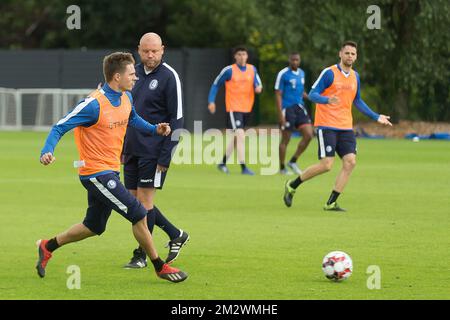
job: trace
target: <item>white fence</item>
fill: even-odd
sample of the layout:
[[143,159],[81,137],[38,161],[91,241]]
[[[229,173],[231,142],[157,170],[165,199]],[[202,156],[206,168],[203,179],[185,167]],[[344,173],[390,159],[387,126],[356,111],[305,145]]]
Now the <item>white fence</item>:
[[78,102],[86,97],[94,89],[16,89],[0,88],[0,130],[47,130],[55,123],[71,110]]

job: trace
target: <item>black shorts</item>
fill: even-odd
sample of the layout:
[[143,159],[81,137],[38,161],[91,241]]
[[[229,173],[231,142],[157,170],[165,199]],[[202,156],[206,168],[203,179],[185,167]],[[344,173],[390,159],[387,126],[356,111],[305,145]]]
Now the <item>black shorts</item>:
[[234,130],[239,129],[243,129],[247,126],[250,119],[250,113],[248,112],[237,112],[229,111],[231,112],[227,112],[227,129],[232,129]]
[[284,128],[280,128],[283,130],[289,130],[293,131],[299,129],[301,126],[306,125],[310,125],[311,123],[311,119],[305,107],[301,105],[295,105],[290,107],[283,109],[283,114],[285,118],[286,122],[286,124]]
[[105,231],[107,222],[112,210],[116,211],[133,224],[133,225],[143,219],[147,215],[147,211],[143,206],[124,186],[120,181],[118,173],[111,173],[98,176],[93,178],[80,180],[82,184],[88,191],[88,207],[83,224],[90,230],[99,236]]
[[162,189],[167,173],[167,171],[163,172],[157,171],[157,159],[149,159],[132,155],[124,154],[123,161],[124,159],[124,179],[125,187],[129,190],[137,190],[137,188],[151,188]]
[[319,159],[326,157],[334,157],[336,152],[341,158],[347,154],[351,153],[356,154],[356,140],[354,132],[351,130],[344,130],[321,129],[319,128],[317,132],[318,142],[318,155]]

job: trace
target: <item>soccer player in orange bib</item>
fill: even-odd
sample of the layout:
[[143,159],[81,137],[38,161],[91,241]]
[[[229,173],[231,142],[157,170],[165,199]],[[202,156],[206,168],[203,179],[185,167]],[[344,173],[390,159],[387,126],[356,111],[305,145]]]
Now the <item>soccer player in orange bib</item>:
[[150,258],[153,264],[158,277],[173,282],[179,282],[185,280],[188,276],[182,271],[171,267],[160,259],[153,243],[152,237],[147,225],[147,211],[141,203],[129,192],[121,182],[119,177],[120,169],[120,158],[127,126],[132,126],[149,134],[170,135],[171,129],[167,122],[153,125],[145,121],[136,113],[130,91],[137,79],[134,65],[135,61],[130,53],[117,52],[105,57],[103,63],[103,68],[105,79],[105,85],[93,92],[79,104],[53,127],[41,152],[40,162],[44,165],[49,165],[55,161],[54,152],[56,145],[63,135],[70,130],[75,128],[75,140],[79,154],[79,160],[74,162],[78,169],[80,181],[87,191],[88,199],[88,208],[83,222],[76,224],[49,240],[38,240],[38,261],[36,267],[39,276],[44,278],[47,264],[53,252],[61,246],[97,235],[101,235],[105,231],[107,222],[112,210],[117,212],[132,223],[133,235]]
[[328,200],[323,210],[341,212],[346,210],[337,205],[337,199],[344,189],[356,164],[356,139],[353,131],[352,108],[353,103],[359,111],[381,124],[392,126],[388,116],[378,114],[371,110],[361,98],[360,93],[360,83],[359,74],[351,68],[357,58],[357,44],[352,41],[346,41],[342,46],[339,53],[340,63],[329,67],[323,70],[309,93],[309,99],[316,103],[315,125],[318,130],[318,151],[319,163],[309,167],[295,180],[288,180],[285,184],[284,202],[287,207],[291,206],[296,189],[304,182],[314,177],[331,170],[336,152],[342,160],[342,168],[338,175],[334,187]]
[[233,140],[228,145],[224,156],[222,162],[217,166],[219,170],[227,174],[230,173],[226,164],[228,159],[231,155],[236,145],[238,160],[241,166],[241,173],[245,175],[254,175],[254,172],[249,169],[245,163],[245,151],[244,149],[245,135],[244,129],[248,121],[253,107],[255,94],[262,93],[262,83],[255,66],[247,63],[248,57],[248,53],[246,47],[235,47],[234,54],[235,64],[225,67],[217,77],[211,87],[208,98],[208,109],[213,115],[216,110],[215,100],[218,90],[225,83],[225,100],[228,123],[227,124],[227,129],[232,129],[234,134]]

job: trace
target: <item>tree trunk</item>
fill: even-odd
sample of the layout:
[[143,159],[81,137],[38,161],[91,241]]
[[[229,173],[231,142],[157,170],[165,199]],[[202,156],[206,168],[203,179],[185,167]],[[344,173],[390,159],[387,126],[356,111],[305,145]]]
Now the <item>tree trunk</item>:
[[408,93],[404,90],[400,90],[395,94],[394,103],[394,108],[393,121],[397,122],[400,120],[409,118],[408,97]]

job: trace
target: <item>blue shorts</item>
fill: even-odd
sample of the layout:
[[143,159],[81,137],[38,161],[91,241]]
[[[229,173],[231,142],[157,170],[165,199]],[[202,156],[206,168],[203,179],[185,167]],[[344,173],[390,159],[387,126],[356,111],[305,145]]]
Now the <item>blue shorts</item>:
[[336,152],[341,158],[347,154],[351,153],[356,154],[356,140],[354,132],[351,130],[341,130],[323,129],[319,128],[317,132],[318,142],[318,158],[321,159],[325,157],[334,157]]
[[137,156],[125,154],[123,155],[124,171],[124,181],[125,187],[129,190],[137,190],[137,188],[151,188],[162,189],[167,173],[167,171],[163,172],[157,172],[157,159],[149,159]]
[[79,179],[88,192],[88,207],[83,224],[91,231],[98,235],[102,234],[106,230],[106,225],[112,210],[114,210],[120,214],[134,225],[141,220],[147,215],[147,211],[143,206],[124,186],[120,181],[118,173],[110,173],[88,179]]
[[286,122],[286,124],[284,128],[280,128],[283,130],[289,130],[293,131],[299,129],[301,126],[306,125],[310,125],[311,123],[311,119],[305,107],[301,105],[296,105],[286,108],[283,109],[283,114],[285,118]]
[[234,129],[232,130],[240,129],[244,129],[248,124],[250,117],[250,113],[244,112],[237,112],[229,111],[231,112],[227,112],[227,129]]

